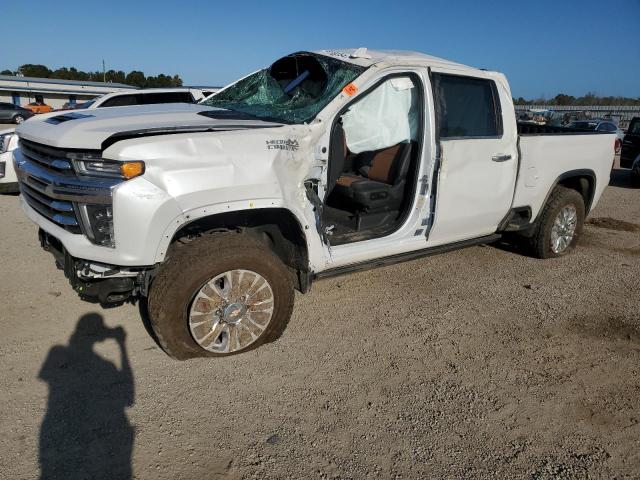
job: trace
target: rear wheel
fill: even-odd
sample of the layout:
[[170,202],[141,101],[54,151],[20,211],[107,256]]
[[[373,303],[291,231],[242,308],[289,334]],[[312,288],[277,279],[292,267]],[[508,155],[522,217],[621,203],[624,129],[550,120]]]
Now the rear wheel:
[[576,191],[562,186],[556,186],[542,211],[533,236],[529,239],[530,253],[539,258],[551,258],[563,256],[574,248],[582,232],[585,214],[584,198]]
[[14,115],[13,121],[15,124],[19,124],[23,123],[25,119],[24,116],[20,115],[16,115],[15,117]]
[[293,308],[294,290],[290,272],[280,259],[260,240],[238,233],[219,233],[200,237],[186,244],[176,244],[152,285],[149,296],[149,317],[152,328],[162,348],[171,356],[178,359],[202,356],[223,356],[241,353],[278,338],[288,323]]

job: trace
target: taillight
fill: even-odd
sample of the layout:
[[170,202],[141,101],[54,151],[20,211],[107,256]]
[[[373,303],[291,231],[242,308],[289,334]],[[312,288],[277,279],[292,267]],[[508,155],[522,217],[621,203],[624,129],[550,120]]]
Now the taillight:
[[617,137],[614,143],[614,150],[616,154],[619,153],[620,153],[621,149],[622,141],[618,138]]

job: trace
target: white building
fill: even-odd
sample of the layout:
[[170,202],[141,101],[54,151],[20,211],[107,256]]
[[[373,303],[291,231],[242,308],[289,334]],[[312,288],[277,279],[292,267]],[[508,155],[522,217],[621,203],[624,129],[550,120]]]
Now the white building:
[[0,102],[8,102],[23,106],[36,101],[43,102],[55,109],[60,108],[66,103],[81,103],[101,95],[126,89],[136,88],[126,84],[41,78],[0,75]]

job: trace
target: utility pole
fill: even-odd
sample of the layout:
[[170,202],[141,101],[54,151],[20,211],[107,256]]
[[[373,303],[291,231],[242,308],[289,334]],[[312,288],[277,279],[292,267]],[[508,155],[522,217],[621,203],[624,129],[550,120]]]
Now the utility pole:
[[102,58],[103,75],[103,82],[106,83],[106,77],[105,60],[103,59]]

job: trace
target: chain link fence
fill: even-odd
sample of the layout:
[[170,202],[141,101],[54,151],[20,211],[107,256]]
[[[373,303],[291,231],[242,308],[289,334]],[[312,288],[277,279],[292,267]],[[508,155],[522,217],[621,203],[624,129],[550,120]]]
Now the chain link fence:
[[584,118],[610,118],[624,130],[626,130],[632,118],[636,117],[640,117],[640,106],[570,106],[548,105],[515,105],[516,114],[523,112],[533,110],[551,110],[560,114],[575,114],[579,113],[584,114]]

